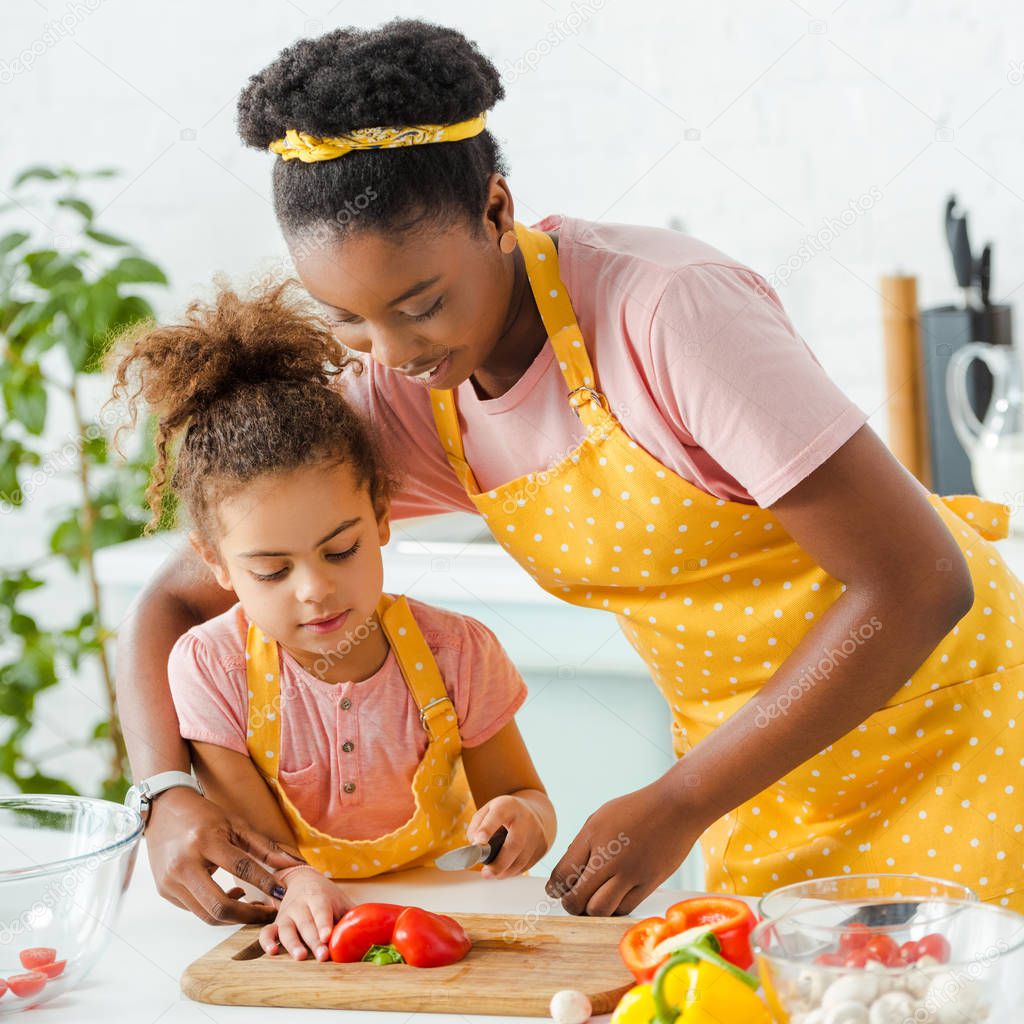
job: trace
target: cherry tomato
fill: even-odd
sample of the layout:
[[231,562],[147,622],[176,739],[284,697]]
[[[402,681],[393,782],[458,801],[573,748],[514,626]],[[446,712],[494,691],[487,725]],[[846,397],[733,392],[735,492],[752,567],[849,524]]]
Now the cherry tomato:
[[37,970],[42,965],[50,964],[54,962],[56,958],[56,949],[45,947],[34,947],[22,950],[18,955],[23,966],[29,971]]
[[5,979],[0,978],[0,998],[6,993],[8,987]]
[[66,966],[67,960],[62,960],[51,963],[41,965],[35,969],[40,973],[44,974],[48,979],[52,979],[62,974]]
[[887,935],[874,935],[864,948],[868,955],[869,959],[875,959],[887,966],[891,965],[899,953],[899,949],[893,939]]
[[8,977],[7,983],[13,995],[23,998],[33,996],[42,990],[47,980],[45,975],[37,971],[29,971],[29,972]]
[[844,964],[845,966],[853,968],[864,968],[868,960],[872,959],[868,954],[867,950],[863,949],[857,949],[846,954]]
[[904,961],[909,964],[914,962],[919,958],[918,947],[918,942],[915,940],[909,940],[901,945],[899,952]]
[[844,954],[865,947],[873,934],[864,923],[856,922],[849,926],[845,933],[839,939],[839,952]]
[[840,953],[825,953],[819,955],[814,962],[819,965],[828,966],[846,966],[846,957]]
[[947,963],[950,957],[950,944],[943,935],[936,933],[927,935],[917,942],[917,958],[927,955],[935,958],[940,963]]

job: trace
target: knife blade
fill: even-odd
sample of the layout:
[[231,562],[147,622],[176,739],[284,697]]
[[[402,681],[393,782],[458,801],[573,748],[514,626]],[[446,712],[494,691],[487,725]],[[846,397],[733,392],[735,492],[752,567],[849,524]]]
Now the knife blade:
[[438,857],[434,866],[446,871],[466,870],[480,864],[487,865],[493,862],[498,856],[507,836],[507,830],[503,825],[491,837],[488,843],[472,844],[456,848]]

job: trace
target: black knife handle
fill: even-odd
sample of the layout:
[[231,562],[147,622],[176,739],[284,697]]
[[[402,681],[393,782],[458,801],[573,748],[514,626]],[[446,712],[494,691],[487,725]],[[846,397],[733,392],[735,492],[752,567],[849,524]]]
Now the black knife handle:
[[507,827],[501,826],[492,836],[489,841],[490,848],[490,852],[482,863],[485,865],[489,865],[496,859],[500,852],[507,836]]

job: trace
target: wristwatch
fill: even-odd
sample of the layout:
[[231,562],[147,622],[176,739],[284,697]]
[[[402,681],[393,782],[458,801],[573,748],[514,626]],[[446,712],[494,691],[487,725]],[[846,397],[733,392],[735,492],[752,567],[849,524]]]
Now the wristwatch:
[[201,796],[205,795],[201,785],[190,773],[179,771],[166,771],[149,777],[130,787],[125,797],[124,803],[140,815],[144,827],[148,820],[152,802],[160,794],[175,787],[185,787],[193,789]]

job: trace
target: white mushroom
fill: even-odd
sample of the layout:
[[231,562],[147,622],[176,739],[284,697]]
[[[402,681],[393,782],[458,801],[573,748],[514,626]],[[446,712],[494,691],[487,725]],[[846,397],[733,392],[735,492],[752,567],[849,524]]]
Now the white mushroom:
[[583,1024],[590,1019],[592,1012],[592,1005],[590,1000],[584,993],[574,990],[562,990],[555,993],[551,999],[549,1007],[552,1020],[557,1024]]
[[932,974],[922,969],[915,963],[897,980],[900,987],[918,1000],[924,999],[930,987],[932,980]]
[[873,975],[863,971],[844,975],[831,984],[825,992],[822,998],[822,1007],[827,1008],[847,1002],[856,1002],[866,1007],[876,999],[879,993],[878,980]]
[[917,1003],[913,997],[904,991],[890,991],[879,996],[871,1005],[869,1013],[869,1024],[905,1024],[909,1020],[913,1020]]
[[848,1001],[831,1005],[825,1009],[822,1019],[822,1024],[869,1024],[868,1009],[862,1002]]
[[882,994],[899,986],[899,982],[885,966],[876,960],[870,960],[865,963],[864,970],[873,975],[877,982],[877,990],[878,994]]
[[826,985],[826,980],[823,972],[813,968],[803,968],[797,977],[795,983],[795,994],[798,999],[807,1004],[813,1006],[820,1004]]
[[824,1011],[819,1008],[817,1008],[805,1013],[797,1013],[790,1018],[790,1024],[823,1024],[824,1016]]
[[987,1008],[979,1007],[981,992],[977,983],[966,976],[952,971],[944,971],[934,976],[926,994],[926,1005],[934,1013],[937,1024],[963,1024],[979,1020],[979,1011],[987,1013]]

